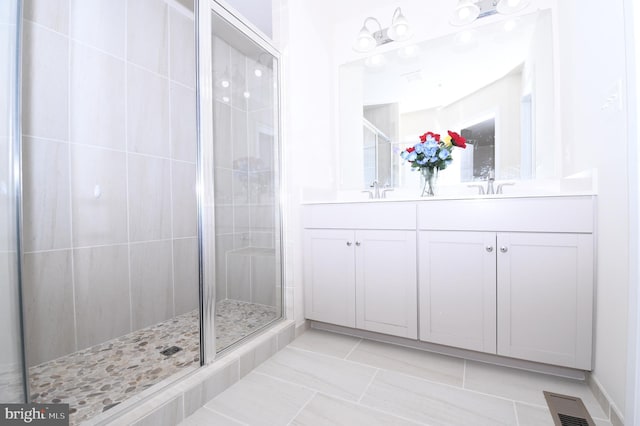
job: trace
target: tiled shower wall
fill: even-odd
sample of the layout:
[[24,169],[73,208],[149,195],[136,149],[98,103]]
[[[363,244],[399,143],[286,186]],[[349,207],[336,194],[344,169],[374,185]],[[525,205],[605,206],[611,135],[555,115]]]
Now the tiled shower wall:
[[32,366],[140,329],[197,308],[198,299],[196,196],[195,190],[196,164],[195,63],[193,0],[24,0],[23,104],[24,286],[28,365]]
[[[276,228],[276,158],[274,114],[274,83],[271,57],[263,53],[243,54],[218,37],[213,38],[213,47],[215,179],[216,265],[216,295],[218,300],[230,299],[276,306],[279,292],[277,287],[275,247],[277,235]],[[256,68],[262,72],[261,76],[256,76]]]

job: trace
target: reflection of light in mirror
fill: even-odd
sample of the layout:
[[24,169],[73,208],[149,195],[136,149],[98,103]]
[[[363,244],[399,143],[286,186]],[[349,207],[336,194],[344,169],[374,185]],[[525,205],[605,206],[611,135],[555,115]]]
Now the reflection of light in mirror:
[[415,45],[408,45],[410,46],[405,46],[402,48],[398,50],[398,55],[402,58],[409,58],[414,57],[417,55],[418,51],[418,47]]
[[250,98],[250,93],[249,91],[245,91],[244,90],[243,95],[246,99]]
[[230,100],[230,98],[226,96],[223,96],[222,99],[223,102],[228,103]]
[[261,70],[258,68],[257,67],[254,71],[254,75],[257,77],[261,77],[263,75],[262,70]]
[[384,65],[385,61],[385,57],[383,55],[379,54],[370,57],[365,60],[365,65],[371,67],[378,67]]
[[517,25],[515,20],[507,20],[504,25],[504,29],[506,32],[510,32],[514,30],[515,29]]
[[222,80],[220,83],[223,88],[228,88],[230,86],[230,82],[227,80]]

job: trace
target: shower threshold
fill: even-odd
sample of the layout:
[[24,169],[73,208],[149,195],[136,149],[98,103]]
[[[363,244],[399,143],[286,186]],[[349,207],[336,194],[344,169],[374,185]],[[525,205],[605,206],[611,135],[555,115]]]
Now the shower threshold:
[[[29,373],[31,401],[35,403],[70,403],[70,425],[76,425],[105,411],[175,374],[200,365],[199,328],[199,313],[197,309],[187,313],[109,341],[30,368]],[[216,303],[216,348],[223,349],[276,319],[277,308],[232,300],[225,300]],[[181,349],[167,351],[175,346]]]

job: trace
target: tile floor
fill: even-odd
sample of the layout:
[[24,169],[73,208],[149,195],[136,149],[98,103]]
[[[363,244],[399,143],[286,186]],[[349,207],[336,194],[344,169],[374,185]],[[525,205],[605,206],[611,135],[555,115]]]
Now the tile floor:
[[[106,411],[140,392],[181,371],[198,366],[200,353],[199,334],[199,313],[197,309],[190,312],[112,340],[30,368],[29,373],[31,400],[37,403],[56,403],[61,402],[70,404],[70,424],[75,425]],[[216,303],[216,343],[218,350],[224,349],[236,341],[263,327],[277,318],[277,308],[233,300],[224,300]],[[183,350],[171,356],[163,356],[160,351],[175,345]]]
[[311,329],[245,377],[182,422],[181,426],[216,425],[347,425],[351,426],[392,425],[477,425],[553,426],[542,392],[546,390],[581,397],[598,426],[611,425],[586,384],[578,381],[464,360],[393,345]]

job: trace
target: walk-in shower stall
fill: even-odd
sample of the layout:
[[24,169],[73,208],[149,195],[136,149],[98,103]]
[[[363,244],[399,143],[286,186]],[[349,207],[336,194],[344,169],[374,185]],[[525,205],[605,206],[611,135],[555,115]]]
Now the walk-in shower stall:
[[[3,165],[0,180],[0,287],[0,336],[13,344],[0,355],[1,400],[70,404],[72,425],[102,415],[135,395],[145,395],[215,359],[220,354],[282,317],[279,181],[278,90],[277,52],[263,39],[217,3],[164,0],[101,0],[89,1],[14,0],[1,2],[0,22],[2,66],[0,70],[0,159]],[[196,37],[199,3],[207,8],[206,34]],[[208,50],[204,58],[197,58],[196,48],[204,36]]]

